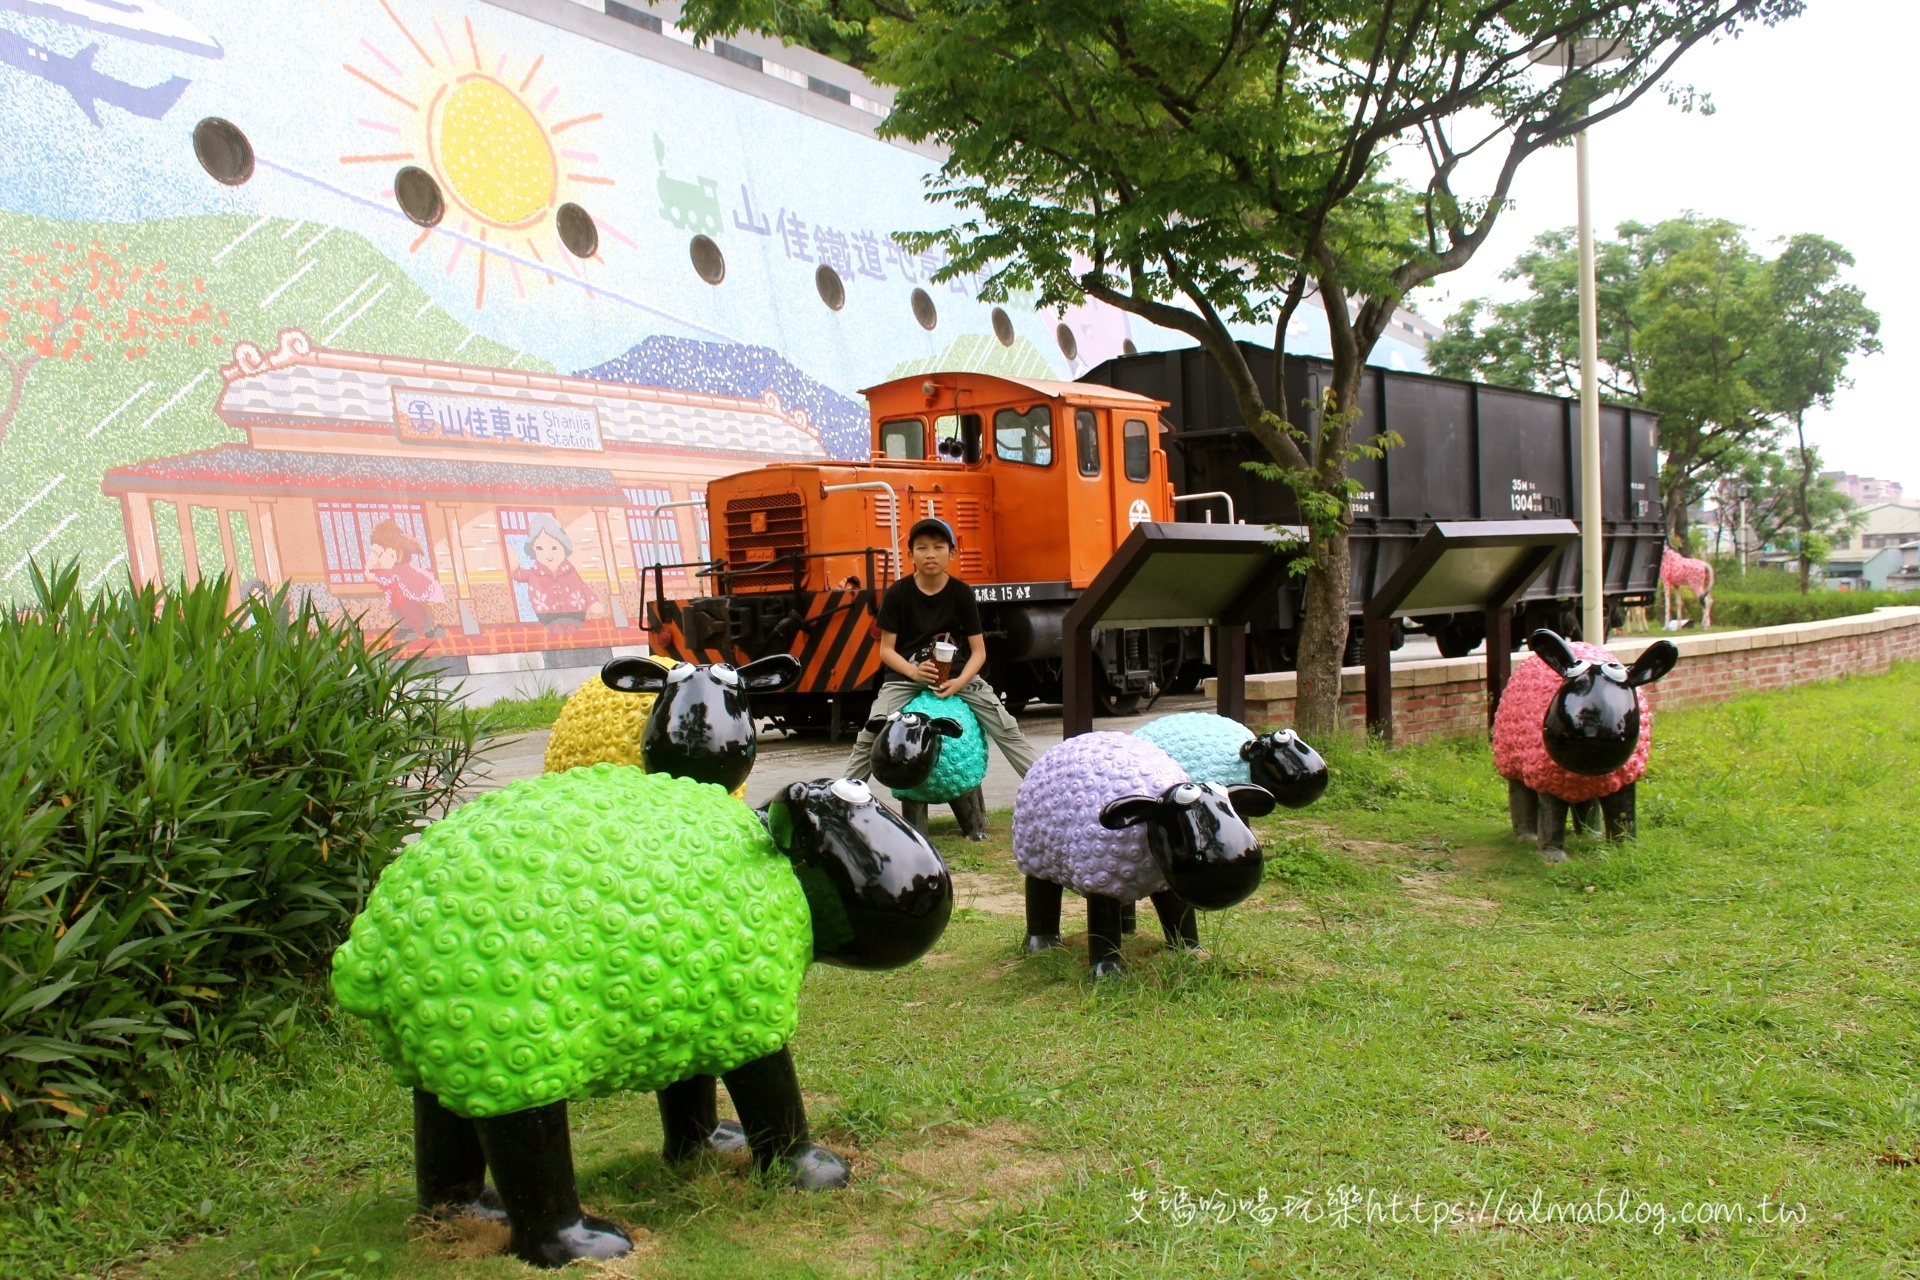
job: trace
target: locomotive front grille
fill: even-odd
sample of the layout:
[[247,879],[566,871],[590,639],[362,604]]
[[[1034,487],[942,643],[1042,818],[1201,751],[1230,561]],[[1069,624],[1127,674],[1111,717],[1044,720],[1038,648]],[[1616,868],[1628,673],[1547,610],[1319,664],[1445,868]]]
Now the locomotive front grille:
[[807,549],[806,511],[801,496],[795,493],[781,493],[728,499],[724,513],[728,561],[735,571],[735,585],[751,587],[792,582],[793,566],[791,560],[756,572],[753,565],[770,562],[788,554],[804,554]]

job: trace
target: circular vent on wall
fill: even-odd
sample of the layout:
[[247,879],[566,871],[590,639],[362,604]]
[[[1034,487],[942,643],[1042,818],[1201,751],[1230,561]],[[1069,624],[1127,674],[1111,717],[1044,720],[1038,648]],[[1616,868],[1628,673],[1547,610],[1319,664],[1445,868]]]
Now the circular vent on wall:
[[697,274],[706,283],[716,286],[723,282],[726,272],[724,256],[719,246],[706,234],[694,236],[690,244],[690,257]]
[[594,257],[598,247],[598,237],[597,228],[591,216],[580,205],[573,203],[563,203],[556,211],[555,218],[556,228],[563,245],[575,256],[584,259]]
[[444,216],[445,208],[444,200],[434,177],[416,166],[407,166],[397,172],[394,179],[394,194],[397,202],[407,217],[418,225],[429,227],[437,225]]
[[223,118],[211,117],[201,120],[193,132],[193,145],[196,156],[203,169],[221,183],[235,187],[246,182],[254,173],[254,154],[247,136],[236,126]]
[[991,313],[992,326],[996,337],[1003,346],[1012,346],[1016,335],[1012,321],[1004,309],[996,306]]
[[837,311],[844,307],[846,299],[844,282],[834,268],[822,263],[817,269],[815,274],[816,288],[822,301],[831,309]]

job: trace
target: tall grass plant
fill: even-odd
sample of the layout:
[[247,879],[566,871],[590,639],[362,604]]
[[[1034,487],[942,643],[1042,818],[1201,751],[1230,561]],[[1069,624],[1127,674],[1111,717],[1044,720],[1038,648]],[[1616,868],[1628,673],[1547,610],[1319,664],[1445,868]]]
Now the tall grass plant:
[[454,797],[475,758],[475,729],[430,667],[306,606],[290,611],[285,595],[230,608],[226,581],[86,596],[73,566],[45,576],[35,567],[31,600],[0,616],[0,1133],[84,1127],[106,1113],[163,1092],[181,1073],[183,1054],[286,1034],[297,994],[328,958],[380,872],[409,834]]

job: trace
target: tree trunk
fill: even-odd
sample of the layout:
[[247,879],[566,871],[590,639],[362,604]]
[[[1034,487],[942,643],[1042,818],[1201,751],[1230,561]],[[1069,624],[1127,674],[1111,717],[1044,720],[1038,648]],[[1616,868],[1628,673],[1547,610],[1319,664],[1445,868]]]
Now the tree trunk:
[[1321,493],[1340,494],[1340,519],[1332,528],[1310,526],[1309,569],[1296,663],[1296,725],[1306,734],[1330,735],[1343,729],[1339,709],[1342,670],[1350,619],[1350,513],[1344,488],[1347,477],[1347,454],[1354,426],[1359,420],[1359,398],[1365,367],[1361,343],[1346,315],[1347,296],[1323,283],[1334,364],[1331,402],[1323,406],[1314,460],[1315,486]]
[[1349,624],[1350,538],[1345,528],[1333,534],[1316,538],[1310,550],[1315,565],[1308,571],[1303,616],[1300,622],[1296,667],[1296,689],[1295,726],[1304,734],[1325,736],[1341,729],[1339,710],[1341,674]]
[[1800,591],[1803,596],[1810,592],[1810,562],[1809,545],[1811,536],[1810,489],[1812,477],[1811,464],[1804,438],[1804,413],[1795,413],[1795,421],[1799,450],[1800,476],[1798,488],[1799,562]]
[[19,408],[27,375],[39,357],[35,355],[27,355],[17,362],[0,353],[0,362],[5,364],[9,378],[9,389],[4,406],[0,408],[0,441],[4,441]]

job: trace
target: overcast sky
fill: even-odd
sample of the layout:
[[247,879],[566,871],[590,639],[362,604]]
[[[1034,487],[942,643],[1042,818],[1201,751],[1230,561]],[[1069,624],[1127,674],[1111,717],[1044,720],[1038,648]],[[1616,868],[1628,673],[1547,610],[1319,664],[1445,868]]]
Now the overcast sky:
[[[1621,220],[1655,221],[1690,209],[1744,223],[1758,249],[1776,254],[1772,239],[1806,231],[1826,235],[1848,248],[1858,260],[1853,278],[1882,317],[1883,354],[1854,363],[1855,386],[1840,393],[1831,412],[1810,417],[1811,436],[1829,466],[1903,483],[1907,501],[1920,500],[1920,417],[1913,408],[1913,362],[1920,345],[1920,236],[1916,232],[1920,161],[1910,118],[1920,80],[1920,5],[1908,0],[1809,0],[1803,17],[1689,53],[1675,77],[1712,94],[1715,115],[1688,115],[1651,98],[1593,130],[1589,139],[1595,225],[1604,236]],[[1571,147],[1531,158],[1516,180],[1515,202],[1470,266],[1413,300],[1416,309],[1437,322],[1465,297],[1513,293],[1497,276],[1540,231],[1575,223],[1575,166]]]

